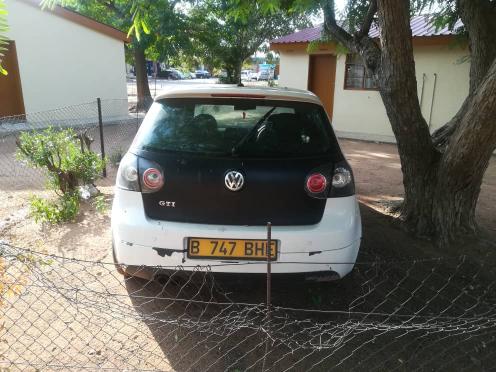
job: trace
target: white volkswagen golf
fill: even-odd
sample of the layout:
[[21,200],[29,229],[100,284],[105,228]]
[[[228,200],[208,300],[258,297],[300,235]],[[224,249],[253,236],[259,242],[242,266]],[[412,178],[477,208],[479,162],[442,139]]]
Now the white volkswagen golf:
[[[218,86],[175,90],[156,98],[118,170],[112,214],[113,254],[119,271],[132,275],[150,277],[155,270],[145,270],[150,267],[176,268],[180,266],[186,271],[208,266],[212,272],[235,273],[266,273],[266,259],[270,256],[273,273],[303,273],[315,276],[322,274],[341,279],[353,269],[361,239],[361,220],[356,198],[352,171],[341,151],[328,118],[319,99],[311,92],[299,90]],[[272,242],[267,252],[267,222],[272,224]]]

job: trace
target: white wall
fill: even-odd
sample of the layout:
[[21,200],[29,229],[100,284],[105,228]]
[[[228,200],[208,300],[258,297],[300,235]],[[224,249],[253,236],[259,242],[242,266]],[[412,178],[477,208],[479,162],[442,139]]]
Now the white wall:
[[126,100],[126,105],[111,104],[115,114],[127,112],[127,97],[123,41],[113,38],[75,23],[31,5],[17,0],[6,0],[9,27],[8,38],[15,40],[26,113],[39,112],[92,101],[96,98]]
[[385,109],[378,92],[370,90],[344,90],[345,65],[346,55],[338,55],[336,65],[336,74],[333,115],[332,121],[334,129],[342,136],[347,137],[357,137],[362,138],[356,133],[368,135],[362,139],[380,140],[384,140],[392,134]]
[[303,51],[296,51],[292,52],[280,52],[280,65],[279,78],[278,82],[279,86],[303,89],[308,89],[308,79],[309,57],[307,53]]
[[[437,79],[430,127],[432,131],[440,127],[454,115],[468,93],[469,83],[469,63],[463,60],[468,54],[467,50],[449,45],[447,46],[423,46],[414,48],[419,102],[421,96],[422,84],[424,84],[424,90],[421,107],[425,119],[429,122],[432,98],[434,90],[434,73],[438,74]],[[363,139],[393,142],[394,138],[384,106],[378,91],[344,90],[345,58],[344,54],[337,57],[333,116],[332,120],[334,128],[340,136]],[[292,53],[280,52],[281,71],[279,85],[298,88],[307,89],[308,79],[308,54],[304,52],[296,52]]]
[[[434,93],[434,101],[432,107],[432,114],[430,126],[431,131],[436,129],[443,125],[457,112],[468,93],[469,89],[469,74],[470,64],[467,60],[468,54],[468,50],[448,45],[439,47],[429,46],[415,48],[415,53],[416,71],[418,90],[418,96],[420,101],[422,96],[421,91],[423,79],[423,74],[425,74],[424,85],[424,91],[421,108],[424,118],[429,122],[430,112],[433,94]],[[435,78],[434,74],[437,74],[437,78],[436,87],[434,92],[434,82]]]

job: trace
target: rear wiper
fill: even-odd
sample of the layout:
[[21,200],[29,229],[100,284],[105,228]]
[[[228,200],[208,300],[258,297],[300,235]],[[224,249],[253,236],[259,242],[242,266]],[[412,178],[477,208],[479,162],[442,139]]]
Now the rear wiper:
[[241,147],[256,133],[261,126],[275,109],[278,107],[274,106],[265,114],[262,117],[246,135],[237,143],[232,147],[232,149],[231,153],[234,155],[239,149]]

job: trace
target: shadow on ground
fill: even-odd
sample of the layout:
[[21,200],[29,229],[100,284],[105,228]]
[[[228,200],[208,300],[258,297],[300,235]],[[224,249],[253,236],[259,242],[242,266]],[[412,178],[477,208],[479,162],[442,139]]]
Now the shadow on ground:
[[490,370],[496,361],[495,348],[496,317],[493,267],[487,268],[477,260],[458,255],[436,255],[436,250],[429,242],[416,240],[408,236],[387,217],[362,204],[364,227],[363,245],[355,268],[351,275],[339,281],[328,283],[306,282],[302,276],[273,276],[271,291],[272,306],[269,313],[264,303],[266,298],[266,276],[224,276],[198,271],[189,276],[180,273],[161,284],[132,279],[125,281],[134,309],[141,314],[157,343],[173,368],[178,371],[221,371],[268,370],[323,371],[446,370]]

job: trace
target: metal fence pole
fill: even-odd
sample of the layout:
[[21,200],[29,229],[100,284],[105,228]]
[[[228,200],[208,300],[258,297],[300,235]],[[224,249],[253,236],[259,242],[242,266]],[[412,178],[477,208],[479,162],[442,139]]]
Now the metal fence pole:
[[265,329],[266,336],[265,341],[265,350],[262,363],[262,367],[261,371],[265,372],[266,370],[267,357],[269,353],[269,343],[271,328],[271,265],[271,240],[272,242],[271,233],[271,222],[267,222],[267,248],[266,253],[267,261],[266,296],[266,321],[267,329]]
[[267,292],[266,302],[268,314],[270,314],[271,300],[271,239],[271,222],[268,222],[267,225],[267,274],[266,292]]
[[[105,147],[104,142],[103,127],[102,112],[101,103],[101,99],[97,97],[98,118],[99,127],[100,139],[101,157],[104,162],[105,160]],[[104,178],[105,177],[107,176],[106,165],[104,165],[102,174]]]

